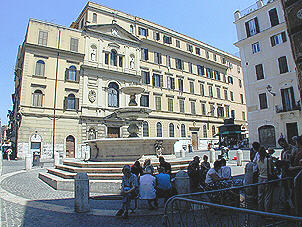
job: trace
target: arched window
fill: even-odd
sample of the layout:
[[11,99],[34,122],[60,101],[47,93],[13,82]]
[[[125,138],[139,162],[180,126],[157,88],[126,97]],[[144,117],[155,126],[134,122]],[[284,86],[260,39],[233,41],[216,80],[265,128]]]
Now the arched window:
[[94,45],[91,46],[90,60],[92,61],[96,61],[97,59],[97,47]]
[[40,107],[42,107],[42,100],[43,94],[41,90],[35,90],[33,94],[33,106]]
[[133,33],[133,25],[130,25],[130,33]]
[[216,133],[216,129],[215,126],[212,126],[212,137],[214,137]]
[[36,62],[35,75],[40,76],[44,76],[45,68],[45,62],[43,60],[39,60]]
[[68,80],[71,81],[76,81],[76,74],[77,70],[75,66],[70,66],[68,72]]
[[111,82],[110,84],[109,82],[108,91],[108,106],[111,107],[118,107],[119,105],[119,87],[115,82]]
[[92,21],[93,23],[97,23],[97,14],[95,13],[93,13],[93,17]]
[[117,52],[114,50],[112,50],[110,54],[110,64],[116,66],[117,66]]
[[183,124],[181,124],[181,137],[186,137],[186,132],[185,125]]
[[66,157],[69,158],[74,158],[75,156],[75,138],[71,135],[69,135],[66,139]]
[[75,105],[75,95],[73,94],[69,94],[67,98],[67,109],[75,109],[76,108]]
[[169,137],[174,137],[174,125],[175,124],[171,123],[169,125]]
[[148,122],[144,121],[143,124],[143,137],[149,137],[149,129]]
[[207,138],[207,126],[205,124],[203,127],[203,137],[206,138]]
[[159,121],[156,126],[157,132],[157,137],[162,137],[162,125]]
[[88,132],[88,140],[91,140],[96,139],[96,130],[94,128],[90,128]]

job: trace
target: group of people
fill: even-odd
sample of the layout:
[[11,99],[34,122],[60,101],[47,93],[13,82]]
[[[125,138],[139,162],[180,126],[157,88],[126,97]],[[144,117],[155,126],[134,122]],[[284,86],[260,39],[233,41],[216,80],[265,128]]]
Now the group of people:
[[[275,152],[273,148],[268,148],[268,151],[257,142],[254,142],[250,151],[250,158],[251,162],[247,165],[253,165],[253,183],[266,183],[271,180],[288,177],[295,177],[302,169],[302,136],[298,136],[292,139],[295,143],[295,145],[289,144],[283,137],[278,140],[279,145],[283,148],[281,152],[281,156],[280,159],[273,156],[274,152]],[[258,186],[258,209],[266,211],[271,211],[272,207],[273,184],[262,184]],[[288,184],[283,183],[283,202],[288,203],[290,196],[290,188]]]
[[231,173],[231,168],[228,166],[226,166],[226,160],[223,158],[219,159],[214,162],[214,165],[212,169],[208,161],[208,157],[209,156],[205,155],[203,156],[203,160],[200,164],[200,158],[197,156],[194,157],[193,161],[190,162],[187,170],[190,180],[190,188],[191,192],[196,192],[200,191],[204,188],[209,188],[218,183],[221,182],[230,180],[232,176]]
[[130,208],[130,204],[131,200],[138,197],[140,199],[147,200],[149,209],[152,210],[158,208],[158,198],[164,198],[165,202],[170,196],[172,187],[171,182],[171,167],[170,163],[166,162],[163,157],[159,157],[158,174],[154,175],[154,168],[151,163],[151,159],[146,159],[142,167],[139,161],[136,161],[132,166],[126,165],[124,166],[122,171],[123,173],[121,188],[122,202],[122,208],[117,212],[116,216],[123,216],[123,218],[128,218],[128,211]]

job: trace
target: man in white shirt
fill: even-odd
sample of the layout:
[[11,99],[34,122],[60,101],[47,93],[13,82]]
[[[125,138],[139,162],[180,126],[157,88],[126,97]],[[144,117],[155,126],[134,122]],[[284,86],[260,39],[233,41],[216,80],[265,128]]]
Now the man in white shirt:
[[231,177],[231,168],[228,166],[226,166],[226,161],[223,157],[221,160],[221,170],[220,168],[219,173],[224,180],[229,180]]
[[207,184],[213,183],[218,181],[223,180],[223,179],[220,174],[219,171],[221,167],[221,165],[220,160],[219,162],[218,160],[214,162],[214,168],[212,168],[207,172],[205,182]]

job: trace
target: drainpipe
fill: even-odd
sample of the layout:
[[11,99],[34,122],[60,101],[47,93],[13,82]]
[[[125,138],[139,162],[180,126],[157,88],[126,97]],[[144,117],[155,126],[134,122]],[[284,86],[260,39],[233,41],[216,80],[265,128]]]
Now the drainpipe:
[[55,135],[56,119],[56,107],[57,91],[58,75],[59,59],[60,40],[61,38],[61,30],[59,30],[58,39],[58,47],[57,45],[58,50],[56,64],[56,71],[55,82],[54,99],[53,116],[53,145],[52,143],[53,151],[52,158],[54,158],[55,146]]

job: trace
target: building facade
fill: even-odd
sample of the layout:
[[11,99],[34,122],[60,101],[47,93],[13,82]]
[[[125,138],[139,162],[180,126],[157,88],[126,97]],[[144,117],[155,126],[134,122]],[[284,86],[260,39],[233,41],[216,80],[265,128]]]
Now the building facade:
[[299,100],[299,93],[295,68],[295,64],[293,58],[288,37],[284,14],[280,0],[266,1],[266,5],[261,1],[257,1],[256,4],[242,11],[236,11],[234,15],[238,38],[238,42],[234,44],[240,48],[246,93],[250,142],[258,141],[263,145],[267,147],[277,147],[277,141],[280,137],[284,137],[291,141],[292,137],[301,133],[302,128],[301,108],[301,104]]
[[[63,156],[80,158],[87,147],[83,141],[96,138],[117,137],[128,137],[127,123],[113,113],[117,108],[127,106],[130,98],[121,92],[120,88],[134,84],[142,86],[145,90],[137,99],[140,106],[149,107],[152,111],[148,118],[142,119],[140,137],[176,137],[190,142],[196,150],[200,147],[201,141],[213,138],[218,131],[217,127],[223,124],[223,119],[233,117],[237,123],[246,127],[246,111],[244,86],[240,59],[225,52],[182,34],[140,18],[90,2],[88,2],[76,21],[68,27],[32,19],[29,22],[25,40],[19,50],[16,67],[15,77],[16,85],[12,115],[15,133],[14,142],[18,148],[18,157],[22,158],[36,149],[41,150],[41,158],[51,158],[54,151],[62,152]],[[14,120],[19,113],[19,120]]]

